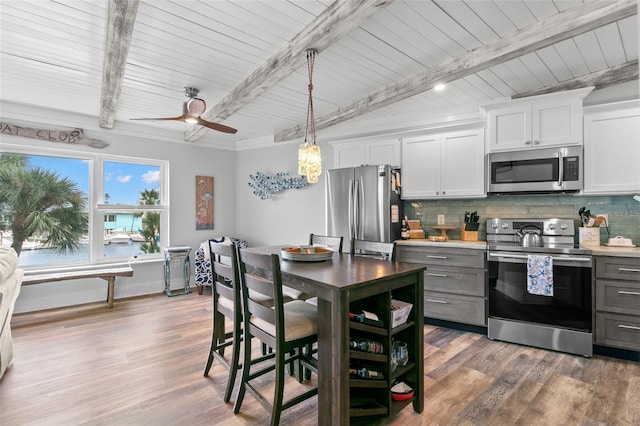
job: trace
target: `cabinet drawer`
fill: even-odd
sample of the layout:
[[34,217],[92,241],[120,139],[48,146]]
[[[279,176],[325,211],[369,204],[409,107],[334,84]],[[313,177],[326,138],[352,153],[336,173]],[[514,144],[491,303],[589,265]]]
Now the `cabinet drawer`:
[[596,309],[600,311],[605,311],[617,313],[636,315],[640,315],[640,282],[626,281],[613,281],[598,279],[596,282]]
[[440,319],[476,325],[486,325],[485,306],[485,299],[480,297],[475,297],[428,291],[424,292],[424,316],[427,317]]
[[596,256],[596,277],[599,278],[620,279],[640,282],[640,258],[609,257],[605,256]]
[[633,350],[640,350],[640,317],[636,316],[602,313],[598,312],[596,315],[596,343],[599,344]]
[[460,268],[440,268],[434,267],[428,269],[424,274],[424,286],[425,290],[429,290],[455,293],[459,294],[484,297],[485,293],[484,269]]
[[485,250],[455,248],[425,247],[397,246],[396,250],[397,260],[401,262],[419,263],[427,265],[448,266],[455,266],[477,268],[484,268],[485,256]]

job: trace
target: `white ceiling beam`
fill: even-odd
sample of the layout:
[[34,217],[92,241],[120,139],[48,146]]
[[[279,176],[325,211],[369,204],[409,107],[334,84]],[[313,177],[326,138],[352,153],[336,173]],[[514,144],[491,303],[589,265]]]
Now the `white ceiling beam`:
[[[559,13],[519,31],[492,44],[480,47],[462,56],[432,67],[422,73],[360,99],[333,112],[316,118],[315,125],[317,130],[329,127],[432,89],[437,83],[448,83],[477,72],[508,61],[583,33],[636,14],[638,5],[637,0],[592,1],[591,2]],[[304,133],[306,125],[300,124],[292,128],[274,134],[274,142],[286,141],[301,137]]]
[[115,117],[125,71],[126,63],[137,12],[139,0],[109,0],[106,47],[104,57],[99,123],[100,128],[112,129],[114,125]]
[[560,91],[594,86],[596,90],[611,86],[639,80],[639,72],[638,59],[630,62],[594,72],[555,84],[538,89],[517,94],[511,97],[514,99],[544,94]]
[[[225,96],[221,101],[203,114],[202,118],[208,121],[218,122],[223,121],[236,112],[273,87],[284,78],[306,63],[306,50],[312,48],[319,52],[325,49],[337,40],[359,26],[363,21],[380,8],[389,5],[393,0],[337,0],[287,44]],[[185,132],[185,141],[194,141],[204,135],[207,129],[195,124],[189,126]]]

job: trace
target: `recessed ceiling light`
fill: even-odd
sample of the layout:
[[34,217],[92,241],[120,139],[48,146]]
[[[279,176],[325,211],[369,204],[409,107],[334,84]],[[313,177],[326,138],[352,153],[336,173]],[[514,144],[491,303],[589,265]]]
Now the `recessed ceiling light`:
[[437,84],[434,86],[434,90],[437,91],[443,91],[445,88],[446,87],[445,84]]

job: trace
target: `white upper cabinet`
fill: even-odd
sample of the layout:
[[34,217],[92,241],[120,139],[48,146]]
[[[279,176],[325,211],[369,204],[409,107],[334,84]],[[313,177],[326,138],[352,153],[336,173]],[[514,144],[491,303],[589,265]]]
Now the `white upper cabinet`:
[[640,192],[640,101],[636,100],[586,108],[584,116],[584,187],[583,194],[627,194]]
[[545,147],[582,144],[583,137],[582,116],[583,110],[582,103],[584,98],[593,88],[589,88],[572,90],[488,104],[482,106],[487,115],[487,152]]
[[401,162],[400,143],[399,139],[391,139],[387,140],[364,141],[348,142],[337,142],[332,144],[334,147],[334,168],[356,167],[364,165],[369,165],[388,164],[394,167],[400,167]]
[[485,163],[484,158],[484,129],[479,129],[428,135],[406,138],[402,140],[402,199],[454,198],[481,197],[486,195],[484,184]]
[[402,199],[431,198],[436,197],[440,195],[441,179],[440,181],[441,135],[426,135],[426,136],[407,138],[402,140]]

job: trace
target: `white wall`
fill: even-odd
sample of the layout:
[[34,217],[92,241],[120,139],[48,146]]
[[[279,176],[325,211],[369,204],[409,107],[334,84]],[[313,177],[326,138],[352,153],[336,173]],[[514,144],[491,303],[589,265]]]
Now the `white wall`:
[[[236,234],[253,246],[280,244],[307,244],[310,233],[325,234],[324,193],[325,182],[324,173],[320,176],[318,183],[310,184],[303,188],[283,191],[272,198],[264,200],[253,194],[252,189],[248,186],[249,176],[261,172],[270,175],[280,172],[289,172],[289,176],[297,176],[297,157],[299,143],[274,144],[270,147],[237,152],[235,177],[237,190],[235,210],[236,218]],[[333,166],[333,153],[329,145],[320,143],[324,171]]]

